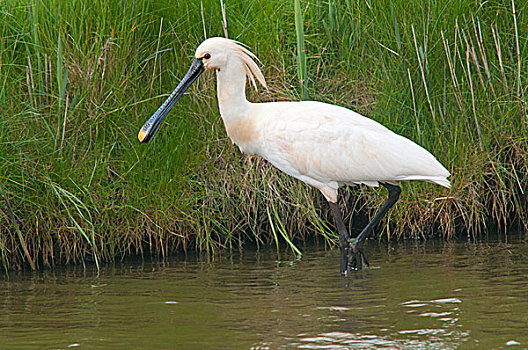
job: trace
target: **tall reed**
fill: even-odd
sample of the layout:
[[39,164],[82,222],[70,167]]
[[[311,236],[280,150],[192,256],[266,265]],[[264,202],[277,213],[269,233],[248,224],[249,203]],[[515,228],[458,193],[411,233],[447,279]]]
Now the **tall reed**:
[[303,15],[300,6],[300,0],[294,0],[295,14],[295,28],[297,43],[296,52],[297,50],[297,66],[299,81],[300,81],[301,95],[303,100],[308,100],[308,83],[306,61],[306,52],[304,42],[304,34]]

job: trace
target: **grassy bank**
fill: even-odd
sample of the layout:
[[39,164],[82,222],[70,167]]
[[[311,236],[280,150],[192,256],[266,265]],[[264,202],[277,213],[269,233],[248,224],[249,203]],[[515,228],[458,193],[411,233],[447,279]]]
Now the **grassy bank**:
[[[170,115],[157,138],[147,146],[137,143],[137,131],[184,74],[195,48],[206,36],[224,36],[220,1],[196,1],[68,2],[35,0],[30,2],[7,1],[0,4],[0,190],[3,198],[0,207],[0,252],[4,268],[16,268],[28,263],[40,267],[61,263],[93,261],[100,262],[131,254],[166,255],[177,249],[196,249],[211,253],[221,247],[239,247],[249,240],[262,244],[308,239],[316,235],[335,241],[326,203],[319,193],[281,174],[260,159],[243,157],[227,138],[217,108],[214,76],[204,73]],[[403,185],[403,195],[382,226],[382,235],[478,235],[489,225],[526,227],[528,182],[527,109],[528,6],[523,2],[488,1],[479,5],[474,2],[433,1],[418,5],[411,1],[302,1],[308,97],[349,107],[376,120],[429,149],[452,173],[452,190],[416,182]],[[294,2],[225,0],[228,37],[244,42],[260,58],[270,91],[247,91],[252,101],[301,99],[301,91],[297,75]],[[353,233],[379,207],[386,193],[362,187],[343,192],[344,212],[358,214],[351,223]]]

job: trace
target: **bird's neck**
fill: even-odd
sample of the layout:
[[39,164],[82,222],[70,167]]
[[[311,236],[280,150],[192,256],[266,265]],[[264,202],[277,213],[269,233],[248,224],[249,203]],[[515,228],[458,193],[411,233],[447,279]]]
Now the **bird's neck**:
[[245,93],[246,75],[242,62],[238,60],[231,60],[227,65],[217,72],[217,92],[220,112],[222,117],[226,123],[233,120],[246,116],[251,105],[251,103],[247,101]]

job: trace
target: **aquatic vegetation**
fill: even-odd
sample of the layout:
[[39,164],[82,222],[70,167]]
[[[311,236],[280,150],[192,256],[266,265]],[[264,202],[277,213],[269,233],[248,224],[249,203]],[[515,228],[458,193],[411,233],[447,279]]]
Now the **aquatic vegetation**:
[[[167,119],[161,136],[145,147],[136,141],[137,130],[184,74],[196,45],[206,36],[228,36],[246,43],[259,58],[270,90],[256,92],[248,88],[248,99],[256,101],[301,99],[304,94],[299,85],[294,1],[225,1],[225,19],[218,1],[135,1],[131,3],[37,0],[29,2],[1,2],[0,7],[0,179],[2,195],[12,208],[13,216],[2,198],[0,206],[0,253],[4,268],[17,268],[32,261],[38,267],[70,262],[101,262],[132,254],[165,256],[176,249],[197,249],[211,254],[223,247],[238,248],[251,241],[259,245],[301,241],[322,236],[326,242],[335,241],[328,207],[319,193],[281,174],[260,159],[243,157],[227,138],[220,119],[214,89],[214,79],[200,78]],[[304,89],[310,98],[346,106],[372,118],[429,149],[452,172],[452,190],[415,182],[404,185],[403,195],[378,232],[388,237],[442,235],[477,236],[490,225],[504,229],[518,224],[526,227],[528,168],[526,80],[527,3],[517,2],[455,3],[446,0],[426,3],[380,0],[367,2],[339,1],[300,1],[304,31]],[[350,225],[353,233],[379,207],[384,197],[367,188],[357,187],[346,192],[341,201],[348,213],[356,213]]]

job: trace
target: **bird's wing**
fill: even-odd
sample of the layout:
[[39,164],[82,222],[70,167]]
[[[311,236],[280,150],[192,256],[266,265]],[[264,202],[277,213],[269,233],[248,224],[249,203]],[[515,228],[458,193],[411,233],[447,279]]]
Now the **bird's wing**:
[[263,134],[261,155],[284,172],[296,177],[309,177],[323,183],[333,181],[340,183],[364,183],[375,186],[378,181],[391,181],[417,179],[427,180],[427,177],[442,176],[446,178],[449,174],[433,155],[413,142],[394,133],[375,121],[344,108],[317,102],[305,102],[301,103],[284,103],[271,109],[266,117],[261,118],[265,124],[261,128]]

